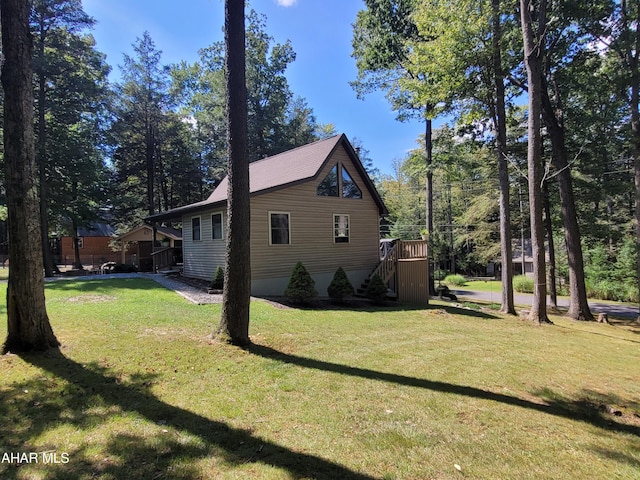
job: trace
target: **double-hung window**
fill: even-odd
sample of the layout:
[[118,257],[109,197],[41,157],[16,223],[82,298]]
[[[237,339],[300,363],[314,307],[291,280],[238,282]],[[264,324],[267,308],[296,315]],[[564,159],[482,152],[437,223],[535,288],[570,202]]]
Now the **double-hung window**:
[[199,217],[193,217],[191,221],[192,233],[192,240],[195,241],[200,241],[201,239],[201,218]]
[[212,240],[219,240],[223,239],[223,215],[220,211],[212,214],[211,220],[212,224]]
[[350,236],[350,220],[349,215],[343,214],[334,214],[334,243],[348,243]]
[[287,245],[291,243],[290,234],[290,217],[289,213],[283,212],[269,212],[270,245]]

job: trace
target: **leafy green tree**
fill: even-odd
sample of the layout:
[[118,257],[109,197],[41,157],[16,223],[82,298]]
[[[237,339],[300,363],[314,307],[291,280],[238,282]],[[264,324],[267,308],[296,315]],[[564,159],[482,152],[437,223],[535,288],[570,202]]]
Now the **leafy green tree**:
[[[312,110],[302,98],[293,96],[284,73],[296,56],[289,41],[279,45],[266,31],[266,18],[251,10],[247,16],[246,53],[246,68],[248,107],[248,149],[251,162],[269,156],[312,142],[316,137],[316,122]],[[197,131],[197,141],[201,155],[201,169],[207,173],[207,184],[215,184],[222,179],[226,171],[227,159],[224,141],[226,131],[223,72],[225,49],[224,43],[218,42],[200,51],[200,60],[192,65],[183,62],[172,68],[172,93],[184,114],[194,119]]]

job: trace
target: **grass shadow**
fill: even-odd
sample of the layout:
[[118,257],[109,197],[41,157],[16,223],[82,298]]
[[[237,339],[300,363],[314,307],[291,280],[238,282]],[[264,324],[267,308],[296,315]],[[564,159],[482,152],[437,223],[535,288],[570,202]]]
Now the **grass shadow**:
[[120,278],[114,277],[110,278],[90,277],[86,279],[84,277],[80,279],[62,279],[45,282],[45,291],[70,291],[93,292],[107,288],[112,289],[143,290],[153,290],[159,288],[163,288],[154,280],[142,277],[130,277]]
[[[23,356],[24,360],[43,370],[49,383],[64,379],[69,390],[44,402],[36,401],[26,392],[43,391],[42,378],[0,391],[0,409],[6,426],[16,425],[3,433],[0,439],[5,446],[29,450],[29,442],[23,438],[35,439],[53,424],[68,424],[72,426],[94,425],[106,419],[94,413],[90,406],[99,403],[108,412],[110,406],[119,412],[136,414],[157,425],[163,425],[166,435],[146,441],[121,431],[107,441],[107,459],[95,460],[80,447],[74,452],[68,452],[71,460],[68,464],[52,466],[53,479],[79,478],[89,472],[114,478],[142,479],[157,478],[195,479],[202,477],[191,465],[195,460],[213,457],[218,461],[233,465],[261,463],[285,470],[294,478],[324,479],[369,480],[374,478],[312,454],[299,452],[252,434],[249,430],[239,429],[166,403],[152,394],[147,387],[154,379],[144,376],[123,380],[94,364],[82,365],[60,354],[43,356]],[[25,478],[18,467],[13,466],[0,473],[3,479]],[[167,470],[177,462],[182,462],[176,470]],[[194,442],[184,442],[186,436],[195,438]]]
[[605,430],[630,434],[640,437],[640,424],[637,425],[618,421],[615,416],[607,415],[582,415],[569,400],[550,396],[539,403],[513,396],[481,389],[476,387],[454,384],[440,381],[436,381],[339,364],[285,353],[264,345],[254,344],[246,348],[252,353],[259,356],[306,368],[324,371],[396,384],[491,401],[527,409],[555,416],[584,422]]

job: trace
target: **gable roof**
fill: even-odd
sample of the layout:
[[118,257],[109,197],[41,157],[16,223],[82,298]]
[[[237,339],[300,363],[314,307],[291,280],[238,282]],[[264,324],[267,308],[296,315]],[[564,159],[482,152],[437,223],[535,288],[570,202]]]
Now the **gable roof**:
[[[177,229],[172,228],[163,226],[156,227],[157,233],[165,237],[170,238],[174,240],[182,240],[182,231]],[[148,230],[153,231],[153,227],[151,225],[143,224],[130,230],[123,234],[116,237],[116,239],[121,241],[133,236],[140,231],[144,230]]]
[[[341,134],[314,142],[282,153],[253,162],[249,166],[249,174],[250,194],[254,195],[281,188],[312,179],[317,175],[326,162],[340,145],[344,147],[377,205],[381,214],[387,213],[386,207],[349,141],[345,135]],[[228,177],[225,177],[206,200],[147,217],[147,220],[158,221],[180,217],[184,214],[196,212],[227,201]]]

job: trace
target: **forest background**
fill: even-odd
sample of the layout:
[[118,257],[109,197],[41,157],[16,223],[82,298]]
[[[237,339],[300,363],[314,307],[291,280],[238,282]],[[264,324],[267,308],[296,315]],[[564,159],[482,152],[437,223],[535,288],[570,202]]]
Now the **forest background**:
[[[497,68],[493,62],[496,47],[502,52],[500,70],[504,72],[510,227],[516,250],[530,238],[526,157],[527,139],[526,79],[517,2],[440,2],[412,0],[369,0],[353,26],[354,59],[360,75],[353,79],[354,95],[362,95],[382,89],[400,118],[445,119],[444,126],[416,139],[416,148],[395,162],[392,173],[381,174],[368,156],[367,146],[351,137],[391,212],[381,225],[382,236],[411,239],[428,229],[432,257],[438,271],[486,276],[488,264],[500,263],[500,224],[498,170],[495,155],[497,131],[491,93],[485,86]],[[75,235],[79,228],[97,221],[113,222],[120,233],[140,223],[145,216],[204,199],[226,173],[223,42],[201,48],[198,61],[165,65],[149,33],[144,31],[120,64],[120,81],[111,83],[105,55],[98,51],[90,31],[94,23],[77,0],[34,0],[32,18],[34,41],[36,144],[44,246],[49,236]],[[637,257],[632,112],[638,101],[631,86],[637,63],[637,2],[549,1],[544,70],[550,108],[562,129],[568,165],[558,169],[548,127],[543,130],[545,228],[548,247],[555,253],[551,273],[562,291],[569,278],[558,182],[563,170],[570,171],[578,224],[585,257],[585,280],[590,294],[605,298],[638,301]],[[268,18],[250,9],[247,20],[247,74],[250,154],[253,161],[335,134],[334,125],[317,123],[312,106],[290,89],[285,72],[296,58],[291,42],[276,43],[268,32]],[[403,55],[400,62],[386,63],[384,69],[370,67],[382,58],[389,61],[388,41],[392,34]],[[502,30],[498,46],[490,25],[497,5]],[[426,182],[431,177],[432,224],[429,230]],[[45,249],[45,269],[49,275],[55,265]],[[370,22],[379,12],[389,12],[388,21]],[[400,36],[394,19],[405,18]]]

